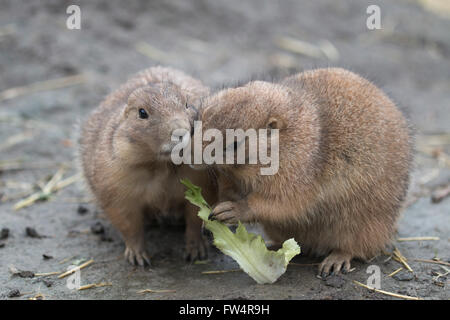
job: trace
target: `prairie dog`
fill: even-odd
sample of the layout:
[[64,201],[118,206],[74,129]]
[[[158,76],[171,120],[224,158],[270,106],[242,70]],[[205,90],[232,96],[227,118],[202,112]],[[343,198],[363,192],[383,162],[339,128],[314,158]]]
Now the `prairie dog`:
[[197,209],[184,200],[184,189],[179,180],[186,177],[204,188],[206,197],[213,201],[213,183],[207,172],[195,172],[187,166],[175,166],[171,161],[170,155],[173,147],[177,142],[171,140],[172,132],[176,129],[184,129],[190,135],[193,120],[196,112],[191,105],[209,93],[209,89],[199,81],[175,69],[159,67],[153,67],[139,73],[107,97],[91,114],[83,125],[79,143],[82,167],[85,179],[97,201],[112,223],[121,233],[126,245],[125,257],[130,263],[142,265],[150,262],[150,257],[145,247],[144,230],[144,213],[168,213],[178,209],[185,213],[186,225],[186,254],[188,259],[205,258],[207,251],[201,232],[201,221],[197,216]]
[[[221,202],[214,207],[212,217],[227,223],[246,222],[260,222],[267,233],[278,244],[292,236],[299,242],[305,252],[326,257],[319,267],[319,273],[325,276],[332,272],[349,271],[352,258],[368,259],[379,253],[390,241],[396,230],[396,222],[408,188],[412,154],[410,132],[408,123],[392,101],[378,88],[358,75],[343,69],[332,68],[308,71],[289,77],[278,83],[255,81],[241,87],[223,90],[205,99],[200,117],[204,131],[212,128],[219,129],[225,137],[225,129],[273,128],[279,130],[279,171],[273,175],[260,175],[260,165],[215,165],[220,172],[219,185],[227,185],[219,194]],[[231,197],[226,196],[232,190]]]

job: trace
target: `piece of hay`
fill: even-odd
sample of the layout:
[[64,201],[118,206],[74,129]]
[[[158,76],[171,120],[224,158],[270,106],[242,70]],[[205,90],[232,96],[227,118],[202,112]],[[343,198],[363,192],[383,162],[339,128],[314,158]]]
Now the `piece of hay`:
[[95,283],[81,286],[77,289],[80,290],[78,291],[85,290],[93,288],[103,287],[108,286],[112,286],[112,283],[106,282],[102,282],[100,283]]
[[422,5],[425,9],[435,14],[445,18],[450,19],[450,2],[447,0],[418,0],[418,3]]
[[137,292],[138,294],[151,293],[173,293],[177,291],[175,290],[159,290],[147,289],[143,289],[145,290],[141,290]]
[[30,206],[34,203],[39,200],[47,199],[50,195],[52,192],[52,190],[59,181],[61,180],[64,173],[64,169],[60,168],[53,176],[48,183],[44,186],[43,186],[41,191],[33,194],[25,199],[20,201],[14,206],[14,210],[19,210],[26,207]]
[[411,268],[407,262],[407,260],[401,253],[398,249],[398,248],[395,247],[392,253],[392,255],[393,259],[403,264],[408,271],[413,272],[412,268]]
[[21,96],[38,92],[47,91],[53,90],[75,85],[80,84],[86,81],[86,75],[80,74],[61,78],[37,82],[24,86],[11,88],[4,91],[0,93],[0,101],[16,98]]
[[63,180],[62,179],[63,174],[65,169],[61,168],[55,174],[48,183],[44,186],[40,192],[35,193],[24,199],[20,201],[14,205],[14,210],[16,211],[29,206],[33,205],[36,201],[43,200],[47,200],[53,193],[62,189],[72,184],[81,179],[81,175],[77,174]]
[[30,131],[26,131],[9,137],[4,140],[0,146],[0,151],[3,151],[15,145],[31,139],[33,137],[33,133]]
[[74,273],[75,272],[84,268],[88,266],[94,262],[94,260],[92,259],[88,261],[79,266],[75,267],[70,270],[69,270],[58,276],[59,279],[63,278]]
[[73,256],[66,258],[58,262],[60,264],[62,264],[68,261],[77,257],[78,256]]
[[431,237],[411,237],[399,238],[396,240],[400,242],[411,241],[436,241],[441,239],[439,237],[435,237],[429,236]]
[[72,176],[60,181],[56,184],[52,190],[52,192],[58,191],[76,182],[81,180],[82,177],[81,174],[76,174]]
[[45,300],[45,296],[41,293],[37,293],[34,297],[29,298],[28,300]]
[[142,42],[138,42],[135,46],[136,51],[146,56],[155,61],[161,62],[164,63],[171,63],[172,59],[168,56],[167,52],[165,52],[145,42],[140,41]]
[[54,271],[56,272],[40,273],[36,273],[35,276],[48,276],[61,274],[61,272],[59,271]]
[[201,273],[203,274],[220,274],[232,272],[244,271],[241,269],[232,269],[228,270],[221,270],[205,271]]
[[379,293],[395,297],[403,299],[412,300],[423,300],[422,298],[414,297],[403,295],[398,294],[386,291],[373,288],[357,281],[353,280],[354,283],[358,285],[373,291]]
[[391,277],[398,273],[402,270],[403,270],[403,267],[401,267],[399,268],[387,276]]
[[447,197],[450,196],[450,186],[444,186],[446,187],[439,188],[433,191],[431,195],[431,199],[432,203],[438,203],[440,202]]
[[278,47],[287,51],[298,54],[314,58],[326,58],[332,61],[337,61],[339,58],[339,53],[335,46],[331,42],[327,40],[322,41],[317,45],[304,41],[290,37],[284,36],[276,38],[276,43]]
[[421,262],[436,264],[447,266],[450,266],[450,263],[444,261],[438,260],[421,259],[414,259],[414,261]]

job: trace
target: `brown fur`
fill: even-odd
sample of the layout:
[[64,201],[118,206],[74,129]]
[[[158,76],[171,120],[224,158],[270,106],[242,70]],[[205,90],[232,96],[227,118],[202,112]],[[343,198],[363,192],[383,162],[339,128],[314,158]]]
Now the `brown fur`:
[[[184,200],[184,191],[179,179],[185,177],[191,179],[194,183],[203,187],[209,200],[214,202],[214,188],[207,172],[198,173],[186,166],[174,166],[170,160],[171,136],[173,129],[183,128],[190,131],[195,113],[189,105],[196,102],[201,97],[208,94],[209,90],[198,81],[177,70],[159,67],[154,67],[141,72],[106,98],[92,113],[82,127],[80,146],[82,168],[87,182],[96,199],[113,224],[121,233],[126,244],[125,256],[130,262],[142,265],[150,260],[145,248],[144,233],[144,212],[159,213],[168,213],[181,208],[185,215],[186,223],[186,246],[188,258],[204,257],[206,253],[205,243],[201,235],[201,221],[197,216],[197,209]],[[137,112],[143,107],[150,116],[146,119],[140,119]]]
[[[272,126],[279,128],[280,166],[278,173],[271,176],[259,175],[259,165],[216,165],[221,173],[220,180],[227,179],[234,192],[240,193],[242,199],[236,201],[234,196],[216,206],[212,212],[217,219],[229,222],[260,222],[271,239],[280,243],[293,236],[301,244],[304,251],[319,255],[328,255],[321,265],[319,270],[325,274],[349,269],[352,257],[367,259],[379,253],[394,235],[401,205],[407,192],[411,162],[411,141],[407,122],[391,100],[380,90],[368,81],[353,73],[342,69],[319,69],[294,75],[276,84],[264,82],[251,82],[242,87],[224,90],[206,99],[203,103],[201,118],[204,130],[215,128],[223,132],[227,128],[257,129]],[[221,201],[226,200],[226,189],[219,192]]]

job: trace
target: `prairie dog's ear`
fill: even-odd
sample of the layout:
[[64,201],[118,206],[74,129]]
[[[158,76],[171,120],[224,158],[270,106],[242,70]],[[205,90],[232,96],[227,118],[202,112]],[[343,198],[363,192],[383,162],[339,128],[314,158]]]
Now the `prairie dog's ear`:
[[282,129],[286,128],[286,126],[285,122],[281,119],[273,117],[270,117],[267,122],[266,124],[266,128],[271,129]]

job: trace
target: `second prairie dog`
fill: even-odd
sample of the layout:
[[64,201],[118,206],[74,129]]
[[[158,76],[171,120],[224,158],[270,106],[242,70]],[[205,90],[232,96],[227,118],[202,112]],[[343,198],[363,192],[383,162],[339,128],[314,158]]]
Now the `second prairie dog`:
[[293,236],[302,247],[302,251],[326,257],[318,268],[322,275],[349,270],[351,258],[369,259],[378,254],[390,241],[396,230],[396,222],[408,188],[412,154],[410,132],[407,122],[395,105],[382,91],[365,79],[347,70],[334,68],[308,71],[295,75],[275,84],[261,81],[251,82],[241,87],[223,90],[205,99],[201,116],[203,130],[218,129],[225,135],[225,129],[274,128],[279,130],[279,171],[274,175],[260,176],[260,165],[216,165],[220,175],[219,181],[221,202],[213,208],[213,218],[229,223],[244,222],[260,222],[272,240],[279,243]]
[[174,129],[185,129],[190,134],[195,112],[191,105],[209,93],[209,89],[199,81],[175,69],[159,67],[155,67],[140,72],[117,90],[108,96],[92,113],[83,125],[80,140],[81,163],[85,179],[97,201],[112,223],[121,233],[126,245],[125,256],[129,263],[143,265],[151,260],[145,247],[144,228],[144,213],[166,213],[176,210],[184,212],[186,223],[186,252],[188,259],[204,258],[206,254],[206,244],[201,234],[201,221],[197,216],[197,209],[184,199],[184,189],[179,180],[187,176],[194,184],[201,185],[210,201],[214,201],[212,183],[207,172],[195,172],[187,166],[176,166],[171,162],[170,153],[176,142],[170,141]]

